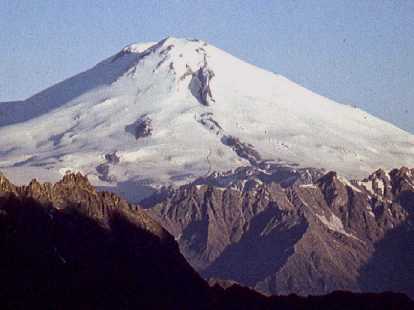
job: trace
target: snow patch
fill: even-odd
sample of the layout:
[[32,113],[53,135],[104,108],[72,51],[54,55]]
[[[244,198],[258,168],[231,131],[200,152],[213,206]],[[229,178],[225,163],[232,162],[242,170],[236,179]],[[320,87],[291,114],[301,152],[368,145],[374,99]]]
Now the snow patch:
[[358,188],[356,187],[350,182],[345,178],[340,176],[338,176],[338,180],[345,185],[351,188],[355,191],[361,193],[363,192]]
[[63,167],[58,170],[60,174],[61,175],[63,176],[69,173],[82,173],[82,170],[71,167]]
[[317,214],[316,215],[321,222],[331,230],[342,234],[347,236],[348,237],[360,240],[359,239],[353,235],[346,232],[344,228],[343,224],[340,218],[339,218],[333,213],[332,212],[329,220],[325,215],[321,215]]
[[369,181],[358,181],[358,184],[365,188],[367,191],[373,195],[376,195],[373,189],[372,182],[368,180]]
[[317,186],[313,184],[303,184],[298,186],[302,188],[307,188],[318,189],[318,186]]

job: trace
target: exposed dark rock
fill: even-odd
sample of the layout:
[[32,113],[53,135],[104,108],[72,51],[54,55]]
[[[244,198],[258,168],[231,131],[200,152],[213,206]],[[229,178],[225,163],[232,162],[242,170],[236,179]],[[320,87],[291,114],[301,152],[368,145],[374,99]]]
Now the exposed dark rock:
[[[414,171],[404,168],[393,170],[389,174],[378,171],[364,181],[348,181],[331,171],[315,181],[320,172],[307,169],[283,168],[278,172],[276,168],[271,172],[255,167],[245,167],[228,174],[216,173],[170,192],[149,208],[149,212],[175,236],[185,257],[203,276],[229,280],[253,287],[267,294],[325,294],[335,290],[370,291],[397,290],[414,296],[414,278],[406,275],[403,270],[414,271],[414,252],[410,243],[413,224],[414,202]],[[390,261],[392,257],[401,257],[386,269],[381,262]],[[370,275],[381,275],[382,281],[370,281]]]
[[100,180],[108,182],[112,182],[110,181],[112,180],[109,175],[109,171],[110,167],[109,164],[105,163],[101,164],[96,167],[96,170],[99,174],[99,176],[98,176]]
[[186,72],[178,79],[181,81],[185,80],[188,76],[192,76],[193,75],[193,71],[191,69],[187,64],[186,67]]
[[256,163],[261,160],[261,156],[260,155],[254,148],[251,144],[249,144],[241,142],[239,138],[231,136],[232,135],[224,135],[221,140],[223,144],[228,146],[232,148],[236,153],[238,156],[247,160],[253,165],[254,165],[258,164]]
[[125,127],[125,131],[131,133],[137,139],[146,137],[151,135],[153,130],[151,118],[146,115],[144,115],[141,117],[135,122]]
[[108,182],[116,182],[116,178],[115,176],[110,174],[110,169],[112,165],[115,165],[119,163],[120,159],[116,153],[116,150],[115,152],[109,153],[104,155],[106,162],[101,164],[96,167],[96,171],[99,173],[98,178],[103,181]]
[[153,72],[154,72],[160,68],[165,62],[165,61],[169,58],[165,57],[159,61],[156,66],[153,70]]
[[249,161],[251,165],[255,166],[261,164],[262,159],[259,153],[255,150],[253,145],[241,142],[240,139],[231,135],[225,134],[224,130],[214,118],[212,112],[207,112],[201,114],[198,121],[204,127],[211,132],[220,137],[221,142],[225,145],[232,148],[233,151],[240,157]]
[[210,69],[208,67],[207,61],[205,56],[203,66],[198,69],[197,71],[192,74],[192,78],[189,85],[189,88],[194,97],[203,105],[208,106],[215,101],[212,94],[210,86],[211,79],[214,77],[214,72]]
[[116,150],[115,152],[109,153],[104,156],[108,163],[113,164],[118,164],[120,160],[119,155],[118,157]]
[[169,45],[158,53],[161,55],[164,55],[168,53],[170,51],[176,46],[172,44]]
[[308,168],[297,168],[266,162],[261,162],[254,166],[246,166],[237,168],[237,169],[224,172],[214,172],[205,177],[200,177],[193,181],[193,185],[209,185],[217,187],[233,188],[245,192],[257,187],[263,183],[267,184],[276,183],[284,188],[295,185],[311,184],[316,182],[324,173],[322,169]]
[[208,112],[201,114],[199,121],[200,125],[201,124],[207,129],[210,131],[211,131],[217,135],[222,135],[223,133],[223,129],[219,124],[218,122],[213,119],[213,115],[211,112]]
[[175,74],[175,72],[174,63],[172,62],[170,62],[169,66],[169,70]]

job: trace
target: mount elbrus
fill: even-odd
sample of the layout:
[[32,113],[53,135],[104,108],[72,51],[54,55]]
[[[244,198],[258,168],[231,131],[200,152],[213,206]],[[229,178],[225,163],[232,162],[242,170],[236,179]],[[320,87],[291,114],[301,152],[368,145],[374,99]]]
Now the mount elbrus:
[[[32,181],[29,186],[16,187],[0,176],[0,192],[8,193],[1,197],[4,243],[19,259],[21,253],[7,241],[16,226],[28,235],[16,235],[17,240],[31,240],[32,233],[22,227],[31,227],[39,232],[35,241],[45,242],[44,253],[66,275],[68,257],[81,257],[86,263],[98,256],[92,251],[83,252],[81,243],[65,248],[75,222],[86,232],[94,231],[103,248],[97,254],[121,245],[125,252],[103,261],[92,278],[97,281],[108,261],[126,258],[135,265],[135,256],[141,257],[140,241],[162,237],[169,242],[153,248],[143,262],[151,261],[174,248],[170,260],[188,272],[187,284],[198,283],[200,299],[217,301],[219,297],[193,271],[179,254],[173,235],[186,259],[202,276],[214,283],[238,283],[268,294],[323,294],[338,290],[365,292],[390,290],[414,296],[414,251],[413,247],[414,207],[414,170],[401,166],[414,167],[414,136],[357,108],[337,103],[313,93],[283,77],[248,64],[202,41],[168,38],[156,43],[132,44],[89,70],[55,85],[23,101],[0,103],[0,169],[16,184],[28,183],[33,176],[43,181],[63,180],[55,184]],[[98,226],[76,213],[65,214],[67,203],[80,210],[97,222]],[[63,229],[59,246],[48,234],[55,226]],[[115,210],[134,220],[131,227],[110,214]],[[128,283],[116,282],[119,288],[148,287],[145,283],[138,287],[132,278]],[[160,277],[168,276],[163,262],[156,260],[154,272],[161,270]],[[27,216],[31,212],[45,224],[45,230],[36,230],[39,224]],[[103,190],[115,191],[135,205],[130,204]],[[100,229],[102,225],[117,234],[115,239]],[[129,226],[137,242],[128,243]],[[98,192],[82,175],[67,172],[81,172],[98,188]],[[123,294],[124,289],[118,289],[119,300],[127,300]],[[159,290],[155,280],[148,292]],[[12,282],[11,295],[21,283]],[[83,272],[72,283],[83,282]],[[36,257],[38,251],[35,247],[29,252]],[[10,279],[18,279],[13,272],[9,272]],[[181,297],[179,290],[171,298]],[[46,260],[37,260],[43,267]],[[33,271],[43,269],[33,265]],[[120,279],[113,269],[115,279]]]
[[56,181],[69,170],[82,172],[96,185],[118,192],[131,201],[138,201],[164,185],[179,186],[215,172],[229,171],[242,166],[253,166],[263,169],[279,167],[314,167],[319,169],[334,170],[347,177],[363,177],[380,167],[387,169],[414,164],[414,136],[359,109],[337,103],[311,92],[281,76],[250,65],[203,41],[171,38],[167,38],[157,43],[132,44],[89,70],[55,85],[23,101],[0,103],[0,169],[16,183],[26,183],[34,175],[43,180]]

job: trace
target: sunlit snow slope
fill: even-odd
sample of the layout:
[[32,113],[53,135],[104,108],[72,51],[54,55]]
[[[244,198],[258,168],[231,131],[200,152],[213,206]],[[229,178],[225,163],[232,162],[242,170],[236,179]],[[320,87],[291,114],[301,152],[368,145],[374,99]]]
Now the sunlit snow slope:
[[334,102],[309,91],[283,77],[248,64],[202,41],[168,38],[157,43],[133,44],[87,71],[64,81],[24,101],[0,104],[0,169],[16,182],[25,182],[34,175],[47,180],[55,180],[68,170],[84,172],[97,185],[115,187],[128,191],[139,183],[143,190],[147,185],[180,184],[213,171],[230,169],[267,160],[292,165],[308,166],[336,170],[349,177],[364,176],[379,167],[387,168],[414,165],[414,136],[361,110]]

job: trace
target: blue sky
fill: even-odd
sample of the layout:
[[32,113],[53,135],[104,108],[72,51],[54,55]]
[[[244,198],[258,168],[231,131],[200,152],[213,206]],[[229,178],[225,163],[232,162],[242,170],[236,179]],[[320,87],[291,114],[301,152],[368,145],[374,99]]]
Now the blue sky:
[[361,0],[357,1],[349,0],[257,1],[202,1],[196,0],[148,1],[144,0],[102,1],[83,0],[75,1],[30,1],[0,0],[0,101],[23,99],[57,82],[87,69],[132,42],[157,41],[167,36],[200,38],[236,56],[259,66],[283,75],[316,92],[343,103],[353,104],[414,133],[414,1]]

